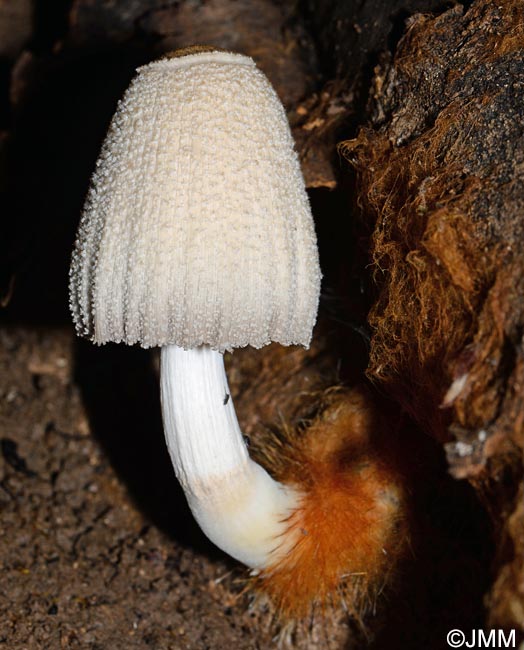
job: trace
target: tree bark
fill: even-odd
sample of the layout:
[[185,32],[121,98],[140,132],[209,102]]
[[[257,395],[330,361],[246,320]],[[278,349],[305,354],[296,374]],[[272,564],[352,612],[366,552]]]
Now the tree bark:
[[[354,45],[355,19],[339,26],[349,3],[331,5],[320,38],[325,44],[334,33],[338,75],[362,74],[382,48],[384,53],[374,70],[367,98],[368,123],[340,148],[355,170],[355,205],[364,231],[369,235],[369,253],[376,296],[369,314],[372,336],[368,377],[398,403],[423,429],[445,445],[451,475],[470,481],[493,520],[496,540],[496,579],[489,595],[489,623],[524,630],[524,516],[522,470],[524,439],[524,229],[522,220],[524,141],[524,30],[518,1],[495,3],[479,0],[468,8],[458,5],[437,15],[412,14],[398,43],[391,43],[395,30],[380,14],[366,44]],[[376,2],[364,2],[356,14],[373,15]],[[426,10],[428,3],[404,3],[406,9]],[[395,3],[390,15],[399,15],[403,3]]]

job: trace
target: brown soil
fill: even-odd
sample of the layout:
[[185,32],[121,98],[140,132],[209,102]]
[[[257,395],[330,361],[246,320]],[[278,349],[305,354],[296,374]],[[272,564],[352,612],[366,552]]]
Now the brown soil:
[[70,329],[38,330],[17,327],[4,329],[1,334],[1,472],[0,479],[2,590],[0,598],[0,643],[11,650],[45,648],[90,649],[165,648],[274,648],[268,607],[252,604],[252,597],[243,594],[246,577],[243,571],[209,544],[195,525],[174,477],[166,452],[159,417],[158,393],[151,356],[138,350],[94,349],[75,342]]

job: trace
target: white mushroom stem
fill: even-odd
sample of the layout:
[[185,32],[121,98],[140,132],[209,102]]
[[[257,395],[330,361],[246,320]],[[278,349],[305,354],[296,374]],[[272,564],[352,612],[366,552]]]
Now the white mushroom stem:
[[177,477],[183,488],[193,515],[208,538],[226,553],[253,569],[265,568],[289,548],[291,541],[283,539],[287,527],[286,520],[298,504],[297,492],[273,480],[263,468],[250,459],[231,399],[223,362],[223,355],[205,346],[189,351],[173,345],[161,349],[161,395],[164,429],[168,448]]

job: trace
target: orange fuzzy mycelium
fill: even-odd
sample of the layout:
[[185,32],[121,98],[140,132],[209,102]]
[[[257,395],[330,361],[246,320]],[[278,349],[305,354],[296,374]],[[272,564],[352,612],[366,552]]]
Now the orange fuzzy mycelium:
[[299,620],[330,607],[343,607],[358,620],[374,605],[377,596],[393,574],[398,559],[407,545],[405,493],[402,476],[393,453],[395,433],[376,417],[374,405],[366,391],[355,391],[341,393],[337,392],[326,409],[307,430],[295,432],[285,431],[283,437],[269,444],[262,452],[266,465],[279,480],[298,489],[302,495],[298,509],[290,516],[288,529],[281,543],[290,550],[272,566],[265,569],[256,578],[258,588],[272,599],[282,620]]

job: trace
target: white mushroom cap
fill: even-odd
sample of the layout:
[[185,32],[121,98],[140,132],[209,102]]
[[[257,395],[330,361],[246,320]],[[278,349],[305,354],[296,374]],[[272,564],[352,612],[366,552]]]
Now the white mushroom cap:
[[312,216],[285,111],[270,83],[249,57],[220,51],[206,51],[175,58],[162,59],[140,68],[118,107],[104,144],[89,191],[73,254],[70,277],[71,307],[77,332],[97,343],[114,342],[138,343],[144,347],[174,345],[190,350],[204,344],[218,351],[249,345],[259,348],[273,341],[308,346],[316,316],[321,278]]

